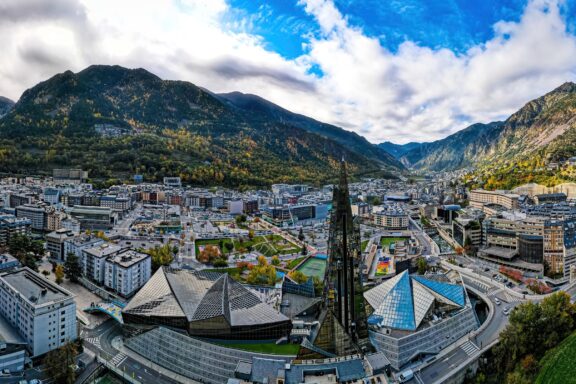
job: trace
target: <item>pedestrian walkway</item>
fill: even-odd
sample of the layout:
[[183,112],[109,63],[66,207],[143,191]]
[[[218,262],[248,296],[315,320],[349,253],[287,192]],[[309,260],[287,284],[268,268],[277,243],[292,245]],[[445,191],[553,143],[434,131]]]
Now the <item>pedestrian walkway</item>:
[[523,299],[508,292],[503,290],[504,289],[496,289],[489,293],[488,296],[492,298],[497,298],[502,301],[506,303],[516,303],[521,302],[524,300]]
[[93,337],[91,338],[85,338],[84,340],[89,343],[92,344],[99,349],[101,349],[100,338],[98,337]]
[[470,341],[468,341],[463,344],[459,347],[469,356],[471,356],[475,354],[479,349],[477,346]]
[[111,360],[110,362],[115,366],[119,366],[127,357],[127,355],[121,352],[120,352],[114,356]]

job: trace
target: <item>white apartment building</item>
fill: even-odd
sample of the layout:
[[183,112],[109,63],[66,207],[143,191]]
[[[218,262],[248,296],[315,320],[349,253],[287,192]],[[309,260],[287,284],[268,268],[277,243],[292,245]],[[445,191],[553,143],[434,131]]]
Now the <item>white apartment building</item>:
[[73,294],[48,280],[39,274],[26,267],[19,270],[0,274],[0,315],[23,337],[27,344],[27,349],[32,357],[39,356],[64,345],[68,342],[73,341],[77,338],[76,307]]
[[407,212],[401,207],[396,205],[389,205],[384,207],[381,211],[374,212],[372,216],[372,223],[377,226],[382,227],[388,230],[406,230],[408,227],[409,220]]
[[104,285],[114,290],[119,294],[125,297],[129,297],[133,294],[149,280],[151,276],[151,259],[150,255],[132,250],[125,250],[120,253],[113,255],[106,259],[105,264],[105,268]]
[[108,243],[103,243],[95,247],[86,249],[83,250],[83,255],[82,264],[84,268],[83,275],[89,279],[103,285],[105,274],[105,262],[108,257],[113,256],[121,252],[122,248],[120,246]]
[[79,235],[65,240],[64,245],[64,258],[66,259],[67,255],[71,253],[75,254],[78,258],[82,267],[82,271],[86,272],[86,259],[83,253],[83,250],[96,247],[104,243],[105,241],[93,235],[81,234]]
[[475,208],[482,209],[484,205],[489,204],[494,204],[502,206],[505,208],[510,210],[518,208],[518,201],[519,195],[510,193],[506,191],[497,191],[475,190],[470,191],[470,206]]

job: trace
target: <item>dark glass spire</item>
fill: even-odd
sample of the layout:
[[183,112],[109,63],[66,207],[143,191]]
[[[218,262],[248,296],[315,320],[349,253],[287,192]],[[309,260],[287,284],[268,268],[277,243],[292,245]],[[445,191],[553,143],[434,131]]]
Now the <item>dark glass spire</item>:
[[334,186],[328,245],[329,261],[327,277],[327,297],[328,303],[336,318],[354,341],[367,336],[366,318],[362,290],[362,285],[360,273],[361,253],[359,223],[353,219],[350,202],[346,162],[342,159],[338,185]]

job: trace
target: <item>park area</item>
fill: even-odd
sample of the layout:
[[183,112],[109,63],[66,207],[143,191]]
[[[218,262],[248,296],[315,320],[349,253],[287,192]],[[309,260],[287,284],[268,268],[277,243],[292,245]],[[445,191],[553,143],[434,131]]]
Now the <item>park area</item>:
[[[221,239],[196,240],[196,255],[200,254],[206,245],[210,245],[218,247],[220,254],[239,253],[246,253],[256,251],[268,257],[276,255],[281,255],[298,253],[301,251],[300,247],[279,235],[273,234],[274,235],[256,236],[251,239],[248,237],[242,237],[230,239],[229,238]],[[223,247],[225,249],[219,249]]]
[[327,262],[325,256],[324,258],[316,256],[317,257],[312,257],[305,261],[297,270],[301,272],[305,275],[309,277],[317,277],[323,279],[325,274],[326,268],[326,264]]
[[574,364],[576,356],[576,333],[573,333],[555,348],[547,353],[541,362],[541,370],[535,382],[537,384],[554,384],[561,383],[563,384],[576,383],[576,364]]

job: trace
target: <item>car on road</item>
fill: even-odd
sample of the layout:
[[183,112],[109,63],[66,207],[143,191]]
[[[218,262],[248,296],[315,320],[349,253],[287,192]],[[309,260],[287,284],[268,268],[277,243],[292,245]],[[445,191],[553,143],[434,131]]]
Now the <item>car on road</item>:
[[0,377],[10,376],[11,373],[9,369],[2,369],[2,371],[0,371]]
[[401,374],[400,372],[398,379],[400,384],[401,383],[405,383],[411,380],[414,376],[413,370],[409,369],[405,371],[404,370]]
[[500,305],[501,303],[501,301],[497,298],[495,298],[495,301],[496,305]]
[[503,314],[506,316],[508,316],[510,312],[510,307],[505,307],[503,311]]

